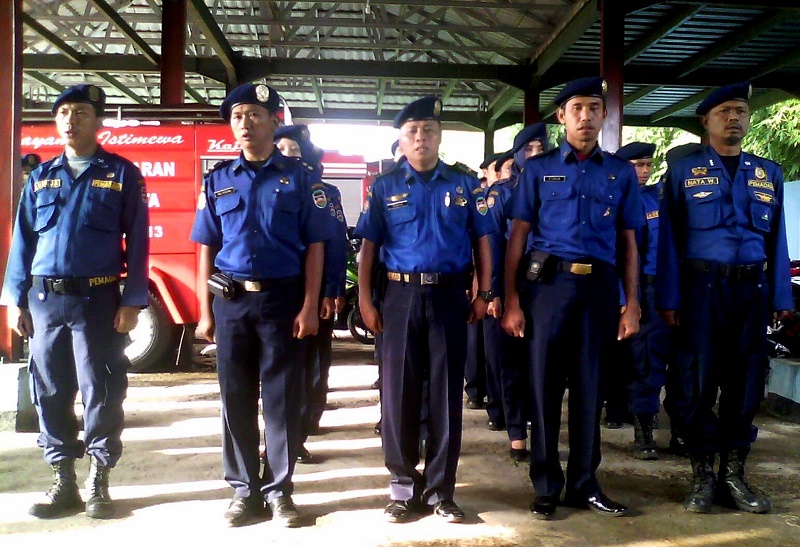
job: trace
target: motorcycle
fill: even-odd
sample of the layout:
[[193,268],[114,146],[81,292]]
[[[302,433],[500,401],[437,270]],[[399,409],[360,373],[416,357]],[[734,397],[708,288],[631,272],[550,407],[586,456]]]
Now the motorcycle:
[[354,339],[363,344],[370,345],[375,343],[374,333],[365,326],[358,304],[358,267],[357,258],[361,243],[360,239],[353,235],[352,228],[348,228],[348,238],[349,244],[345,291],[345,304],[342,310],[338,313],[334,322],[334,328],[340,330],[349,330]]

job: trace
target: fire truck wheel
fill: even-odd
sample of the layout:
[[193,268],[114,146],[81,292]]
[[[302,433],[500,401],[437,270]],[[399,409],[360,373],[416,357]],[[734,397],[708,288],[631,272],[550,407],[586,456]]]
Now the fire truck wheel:
[[360,342],[360,343],[370,345],[375,343],[374,334],[368,329],[364,323],[358,306],[354,306],[347,317],[347,322],[348,328],[354,339]]
[[130,372],[151,372],[167,370],[174,362],[174,353],[177,348],[180,331],[179,327],[172,323],[163,305],[156,295],[149,292],[149,307],[140,312],[137,327],[128,334],[130,341],[125,350],[126,355],[131,363]]

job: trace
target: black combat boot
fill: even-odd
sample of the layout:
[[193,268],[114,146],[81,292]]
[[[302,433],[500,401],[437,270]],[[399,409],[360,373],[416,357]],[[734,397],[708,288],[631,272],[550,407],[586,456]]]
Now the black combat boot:
[[54,472],[54,481],[48,492],[45,493],[42,501],[33,504],[29,510],[30,515],[40,518],[52,518],[77,513],[83,505],[76,479],[74,459],[65,459],[51,465]]
[[89,498],[86,503],[86,515],[91,518],[100,519],[104,519],[111,518],[114,514],[114,510],[109,493],[109,480],[110,468],[100,465],[98,461],[94,458],[90,458],[90,472],[86,482],[87,494]]
[[715,494],[715,502],[726,507],[734,508],[751,513],[766,513],[770,511],[771,504],[768,498],[753,491],[744,479],[744,465],[748,451],[744,449],[722,452],[720,459],[719,477]]
[[690,455],[693,472],[692,490],[684,501],[683,505],[686,510],[699,513],[710,513],[716,485],[716,479],[713,468],[715,458],[715,454],[698,456]]
[[634,417],[634,456],[639,459],[646,460],[655,460],[659,459],[659,455],[653,435],[653,421],[654,415],[650,414],[639,414]]

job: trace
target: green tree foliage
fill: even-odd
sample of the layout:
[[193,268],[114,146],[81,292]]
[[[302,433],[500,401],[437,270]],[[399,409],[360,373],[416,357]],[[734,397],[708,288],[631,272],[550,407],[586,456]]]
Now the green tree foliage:
[[743,143],[744,150],[770,159],[780,164],[783,170],[785,180],[800,180],[800,100],[790,100],[761,109],[752,113],[750,130]]

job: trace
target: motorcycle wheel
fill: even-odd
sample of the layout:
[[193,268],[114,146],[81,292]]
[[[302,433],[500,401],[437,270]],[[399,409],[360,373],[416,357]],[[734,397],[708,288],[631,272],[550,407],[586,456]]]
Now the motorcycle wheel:
[[368,329],[364,323],[358,306],[354,306],[347,317],[347,322],[348,328],[354,338],[362,344],[373,345],[375,342],[374,334]]

